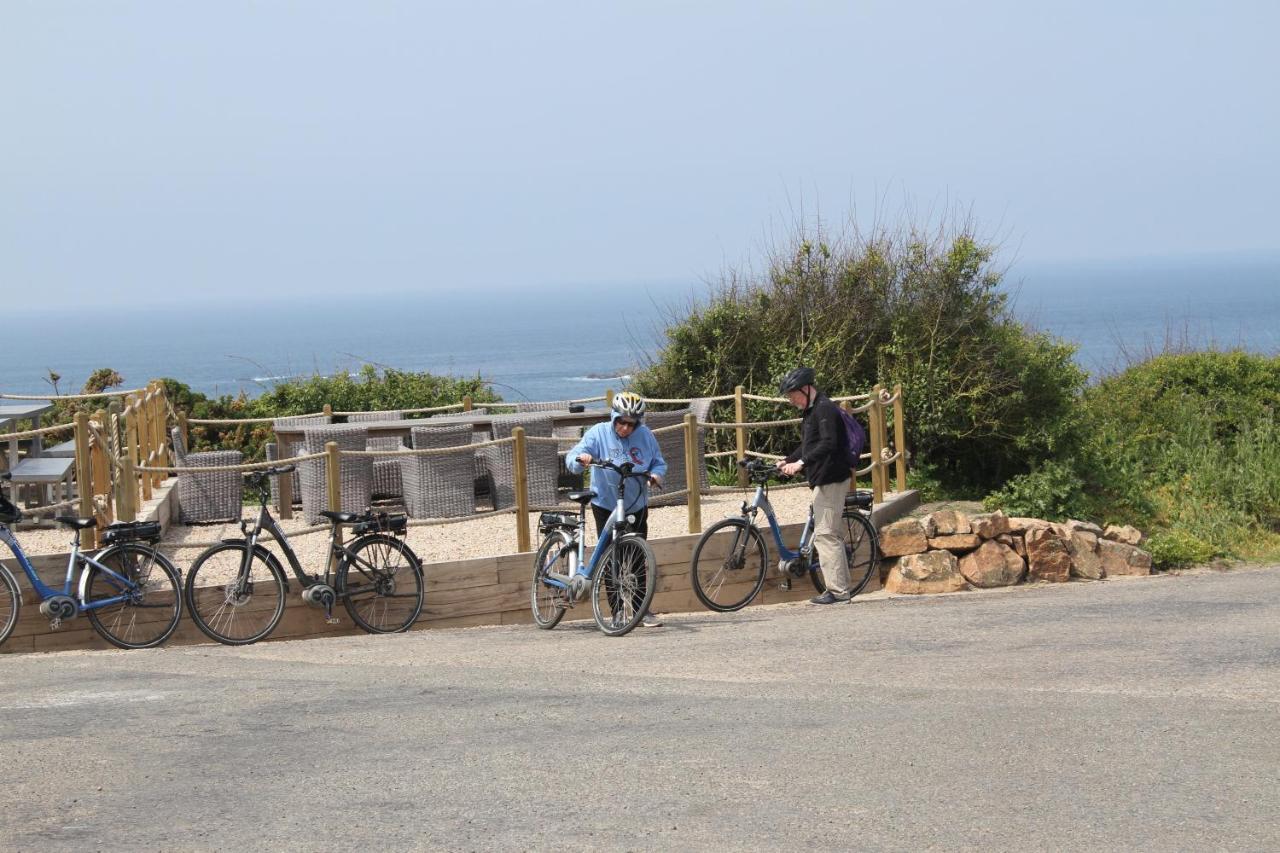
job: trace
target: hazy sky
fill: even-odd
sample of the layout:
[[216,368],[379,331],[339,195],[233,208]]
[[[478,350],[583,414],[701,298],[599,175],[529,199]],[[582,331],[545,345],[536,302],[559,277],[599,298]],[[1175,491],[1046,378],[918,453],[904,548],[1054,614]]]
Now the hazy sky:
[[878,207],[897,217],[906,200],[923,214],[962,204],[1018,258],[1029,262],[1280,249],[1276,211],[1280,201],[1280,2],[746,2],[544,3],[430,2],[0,0],[0,285],[7,305],[215,292],[250,299],[300,294],[496,289],[590,282],[696,281],[757,257],[763,241],[801,211],[839,220],[855,207],[865,221]]

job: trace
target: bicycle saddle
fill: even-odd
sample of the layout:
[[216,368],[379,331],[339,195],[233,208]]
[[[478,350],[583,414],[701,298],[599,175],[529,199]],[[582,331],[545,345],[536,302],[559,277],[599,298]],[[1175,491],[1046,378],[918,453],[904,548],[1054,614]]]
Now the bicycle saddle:
[[91,527],[96,524],[96,519],[71,516],[58,516],[54,519],[59,523],[77,530]]
[[576,502],[580,504],[585,504],[591,501],[598,494],[594,491],[590,490],[584,490],[580,491],[572,491],[568,492],[567,496],[569,500]]
[[340,524],[349,524],[363,520],[367,517],[360,514],[332,511],[320,511],[320,515]]

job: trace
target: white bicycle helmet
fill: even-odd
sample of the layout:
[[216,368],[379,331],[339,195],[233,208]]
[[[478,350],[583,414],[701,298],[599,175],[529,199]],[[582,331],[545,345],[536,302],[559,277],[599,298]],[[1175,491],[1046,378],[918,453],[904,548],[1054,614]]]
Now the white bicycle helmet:
[[620,416],[634,418],[638,421],[643,419],[646,409],[646,404],[643,398],[633,392],[624,391],[614,395],[612,399],[612,409]]

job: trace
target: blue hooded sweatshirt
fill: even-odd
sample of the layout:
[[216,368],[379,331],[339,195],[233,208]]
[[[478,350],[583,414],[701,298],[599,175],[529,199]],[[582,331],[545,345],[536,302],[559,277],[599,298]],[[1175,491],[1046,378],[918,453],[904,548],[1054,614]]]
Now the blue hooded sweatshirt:
[[[589,429],[578,443],[565,456],[566,467],[571,473],[580,474],[585,467],[576,458],[583,453],[588,453],[596,461],[607,460],[619,465],[625,462],[632,462],[636,469],[663,477],[667,470],[667,464],[661,453],[655,435],[642,421],[625,441],[615,431],[613,423],[620,415],[614,411],[609,422],[597,424]],[[616,506],[620,476],[614,471],[597,468],[592,471],[591,487],[597,494],[591,503],[610,511]],[[635,511],[647,506],[649,485],[647,480],[632,478],[627,481],[625,497],[627,511]]]

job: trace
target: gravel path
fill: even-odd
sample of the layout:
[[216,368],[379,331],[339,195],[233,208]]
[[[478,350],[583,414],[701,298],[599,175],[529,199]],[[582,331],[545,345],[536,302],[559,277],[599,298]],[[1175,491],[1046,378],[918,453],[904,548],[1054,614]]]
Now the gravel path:
[[[440,562],[514,553],[516,549],[515,516],[507,514],[442,525],[409,527],[407,542],[424,563]],[[208,544],[223,538],[235,538],[241,535],[238,523],[194,526],[171,525],[160,547],[184,570]],[[304,566],[319,566],[326,553],[327,535],[325,531],[296,536],[291,534],[307,526],[299,515],[280,524],[290,536],[290,543]],[[29,555],[64,553],[69,549],[69,533],[62,529],[18,530],[17,537]],[[654,539],[688,534],[687,506],[654,507],[650,512],[649,538]],[[801,522],[807,511],[810,494],[808,488],[776,488],[770,491],[770,499],[782,523]],[[737,513],[743,500],[751,497],[748,491],[737,491],[702,497],[701,512],[704,529],[720,519]],[[594,524],[588,523],[588,542],[594,542]],[[531,517],[531,534],[536,538],[536,512]]]

